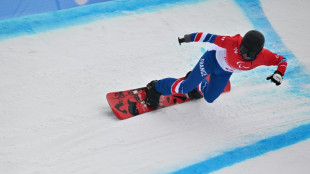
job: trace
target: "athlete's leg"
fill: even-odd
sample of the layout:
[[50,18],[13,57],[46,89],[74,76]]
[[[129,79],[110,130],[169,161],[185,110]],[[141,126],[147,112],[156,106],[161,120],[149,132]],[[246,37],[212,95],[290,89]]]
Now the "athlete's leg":
[[182,78],[178,79],[172,78],[166,78],[158,81],[155,85],[157,91],[165,95],[168,95],[176,93],[181,93],[185,94],[195,89],[202,81],[213,69],[216,65],[217,67],[219,65],[215,64],[215,51],[207,51],[201,58],[194,68],[190,74],[187,79]]
[[209,83],[205,81],[203,81],[200,85],[200,89],[203,94],[204,98],[208,103],[212,103],[213,101],[219,97],[219,96],[224,90],[230,78],[231,74],[231,73],[220,74],[216,74],[212,73],[211,75],[210,73],[210,79]]

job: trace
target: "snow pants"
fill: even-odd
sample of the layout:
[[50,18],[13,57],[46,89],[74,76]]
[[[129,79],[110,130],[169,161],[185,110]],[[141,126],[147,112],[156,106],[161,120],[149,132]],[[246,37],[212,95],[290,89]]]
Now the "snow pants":
[[[186,79],[182,78],[178,79],[174,78],[167,78],[157,81],[155,85],[156,90],[164,95],[169,95],[179,93],[185,94],[191,91],[196,89],[202,94],[204,98],[208,103],[212,103],[224,90],[232,74],[231,72],[225,71],[221,68],[216,59],[216,50],[211,50],[213,51],[208,51],[201,57],[199,61],[190,74]],[[210,78],[209,82],[205,79],[210,73]]]

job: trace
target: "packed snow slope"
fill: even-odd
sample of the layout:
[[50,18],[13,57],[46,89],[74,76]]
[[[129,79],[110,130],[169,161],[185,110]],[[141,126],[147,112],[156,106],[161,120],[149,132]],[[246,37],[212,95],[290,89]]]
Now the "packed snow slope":
[[[13,174],[55,173],[64,174],[72,173],[76,174],[95,173],[102,174],[193,173],[254,173],[294,173],[305,174],[309,172],[310,150],[310,78],[309,74],[310,64],[308,57],[310,20],[309,2],[299,0],[292,2],[288,0],[279,2],[275,0],[264,1],[226,0],[165,0],[156,0],[149,2],[130,0],[116,0],[71,9],[0,21],[0,173]],[[179,46],[177,38],[189,33],[201,31],[222,35],[242,34],[251,29],[261,30],[266,36],[266,47],[271,50],[288,58],[288,68],[282,85],[278,86],[266,81],[266,77],[275,71],[276,67],[261,67],[249,72],[234,74],[231,79],[232,87],[231,92],[223,95],[211,104],[200,100],[174,106],[125,120],[118,120],[111,111],[105,97],[108,92],[129,89],[144,86],[151,80],[167,77],[181,77],[191,70],[210,44],[203,43],[192,43]]]

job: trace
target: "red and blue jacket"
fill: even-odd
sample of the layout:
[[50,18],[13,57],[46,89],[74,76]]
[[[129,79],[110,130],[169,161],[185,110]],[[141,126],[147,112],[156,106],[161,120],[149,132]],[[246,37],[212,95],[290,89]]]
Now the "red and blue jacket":
[[265,48],[259,53],[254,61],[246,61],[242,59],[240,52],[240,48],[241,42],[243,37],[239,34],[232,36],[226,36],[214,35],[209,33],[201,32],[196,33],[188,34],[184,36],[185,42],[206,42],[213,43],[208,50],[215,50],[216,52],[215,56],[218,63],[223,70],[230,72],[238,72],[247,71],[263,65],[266,66],[277,66],[277,71],[284,75],[286,70],[287,64],[287,60],[282,56],[274,53]]

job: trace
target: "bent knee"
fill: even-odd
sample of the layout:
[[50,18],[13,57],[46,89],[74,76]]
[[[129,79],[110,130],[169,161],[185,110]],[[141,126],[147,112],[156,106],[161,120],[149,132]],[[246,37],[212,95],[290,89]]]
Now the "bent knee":
[[205,96],[204,99],[209,103],[213,103],[214,102],[216,98],[209,97]]

